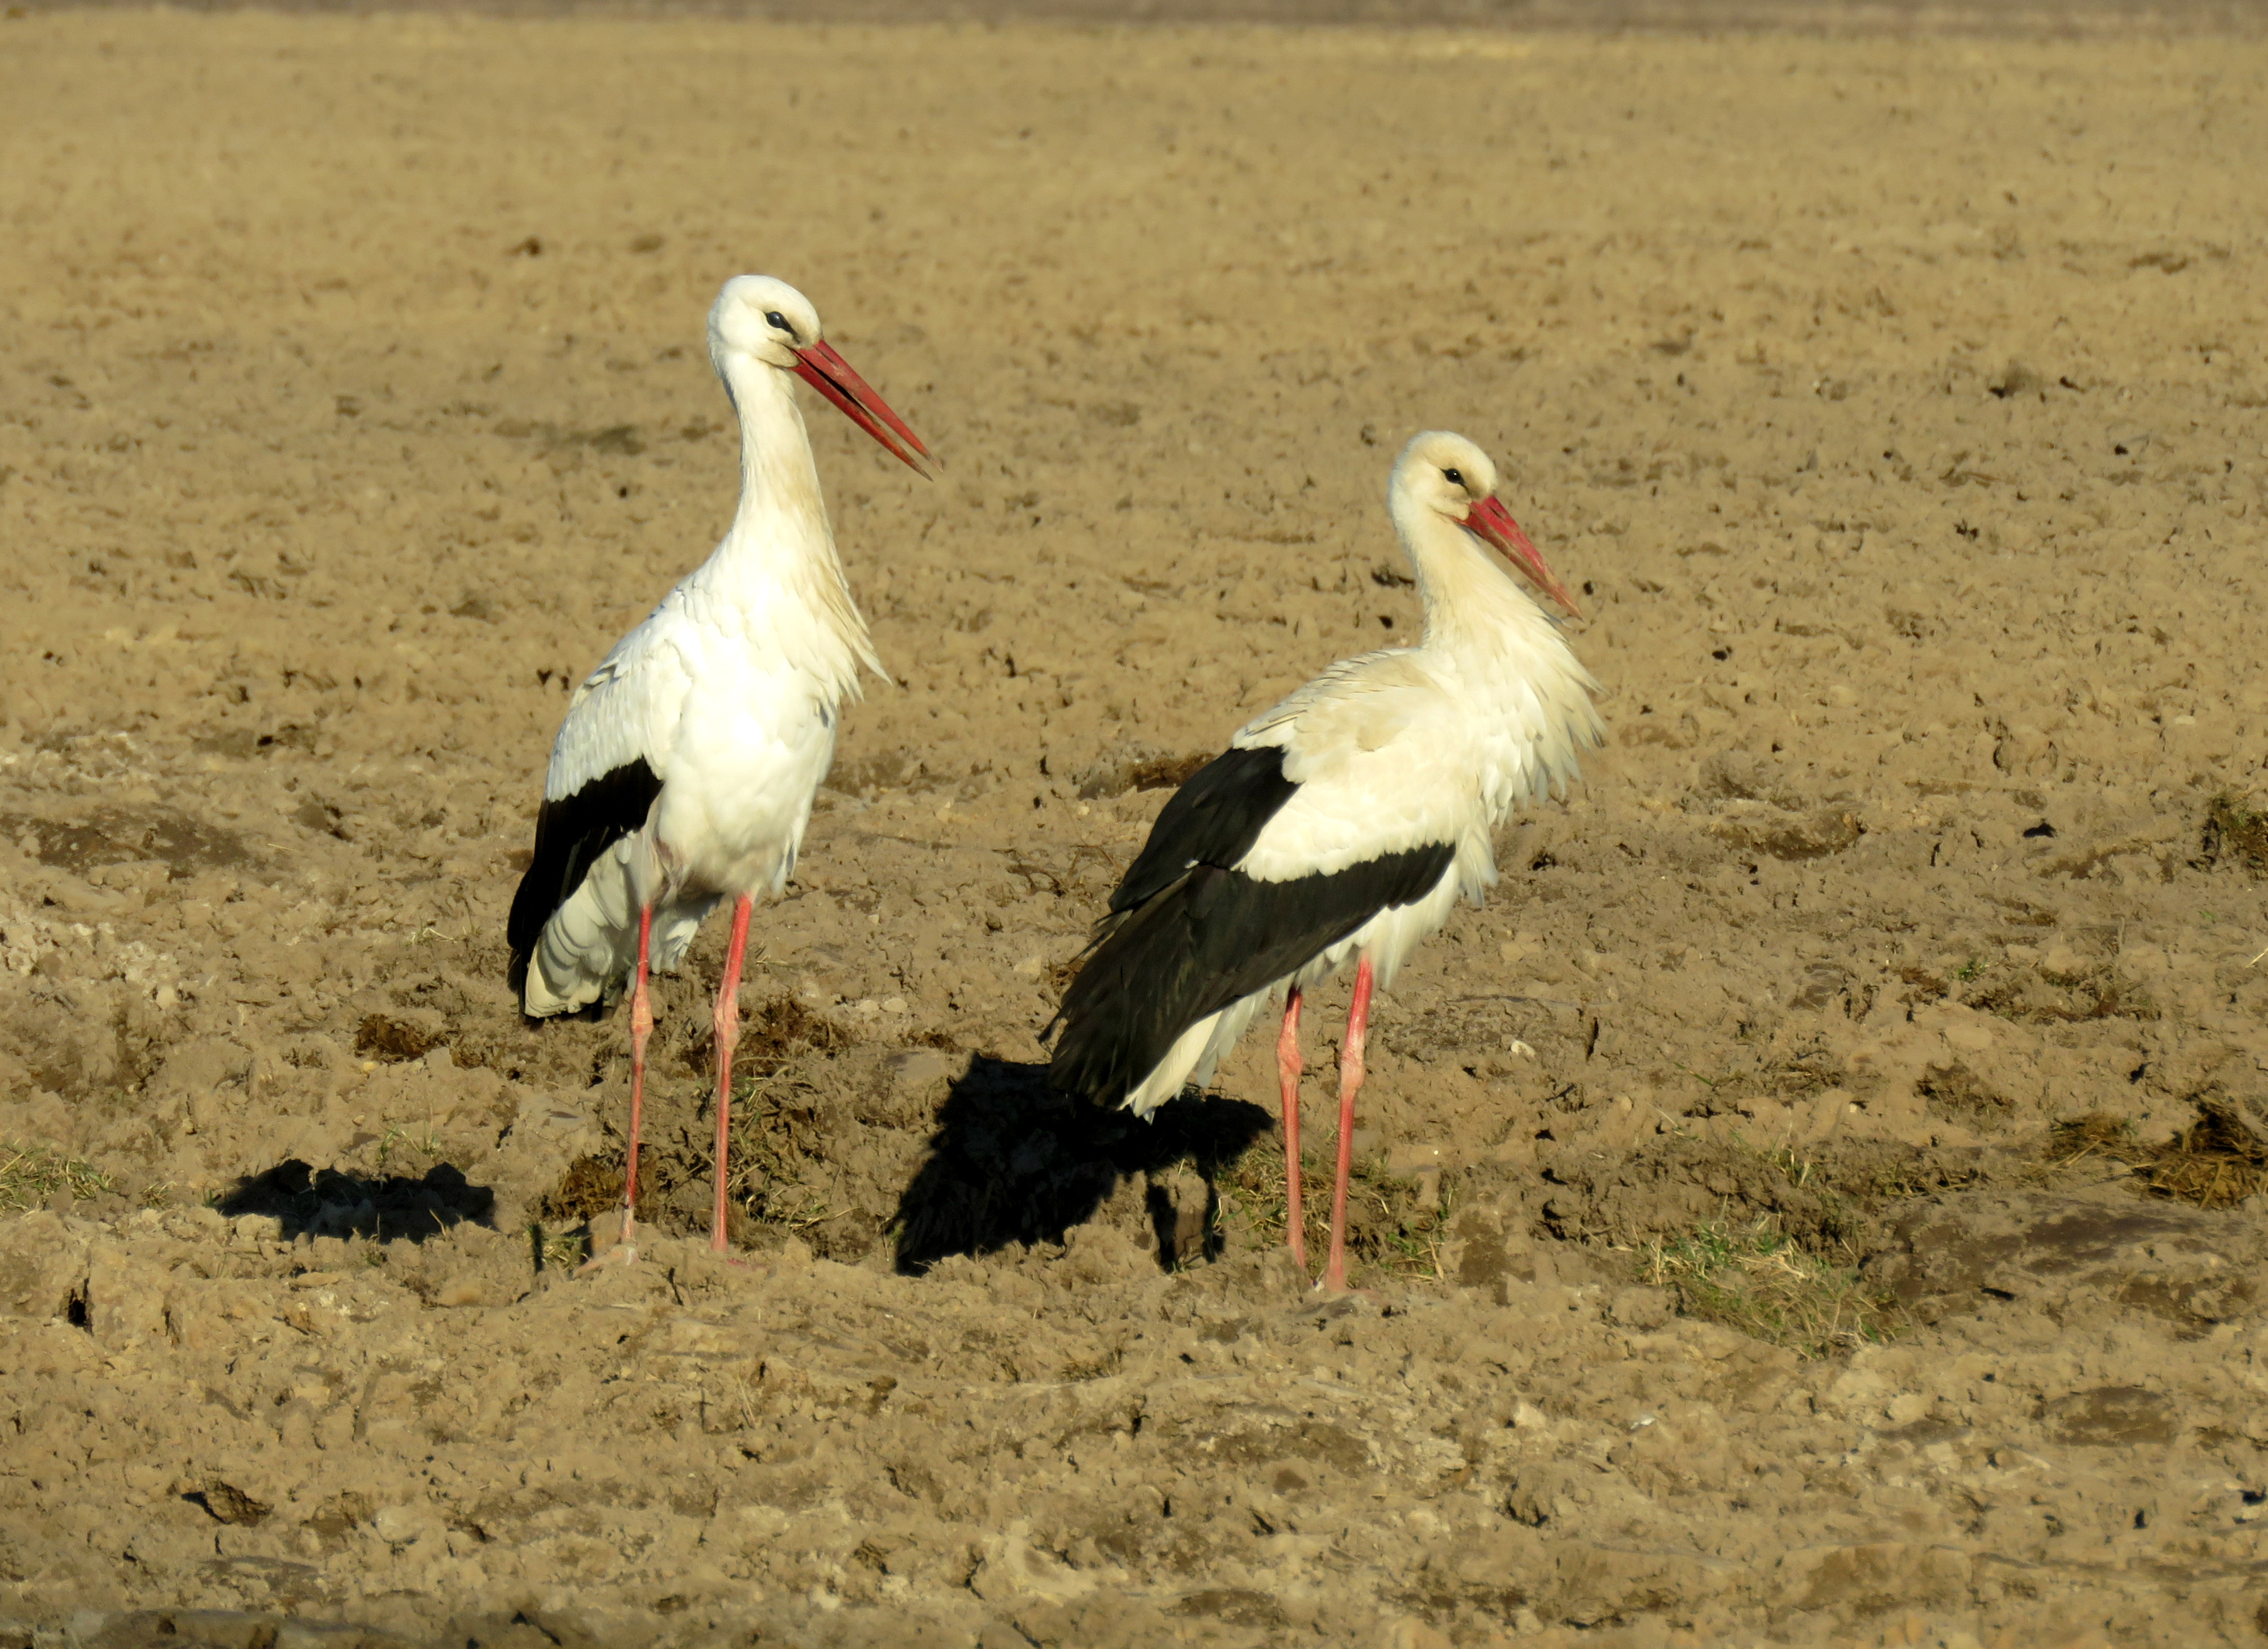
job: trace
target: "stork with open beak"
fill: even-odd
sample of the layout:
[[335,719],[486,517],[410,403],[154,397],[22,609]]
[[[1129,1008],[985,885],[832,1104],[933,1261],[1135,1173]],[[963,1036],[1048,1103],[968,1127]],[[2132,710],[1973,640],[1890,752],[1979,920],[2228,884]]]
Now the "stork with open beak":
[[1284,1002],[1278,1054],[1292,1255],[1305,1269],[1299,1123],[1299,1020],[1303,993],[1355,957],[1353,997],[1340,1057],[1340,1099],[1329,1249],[1321,1287],[1345,1290],[1345,1208],[1369,1003],[1421,941],[1442,927],[1461,894],[1476,902],[1497,879],[1491,833],[1516,807],[1561,792],[1577,775],[1579,752],[1601,741],[1595,683],[1525,583],[1574,616],[1576,604],[1495,494],[1497,469],[1475,443],[1455,433],[1425,432],[1410,440],[1391,472],[1388,512],[1415,572],[1425,618],[1419,644],[1371,652],[1336,665],[1244,727],[1170,799],[1115,894],[1082,969],[1063,997],[1049,1078],[1058,1089],[1148,1115],[1191,1084],[1203,1085],[1264,1003]]
[[734,518],[718,547],[614,648],[575,691],[551,752],[531,860],[509,913],[510,981],[528,1019],[604,1012],[627,987],[630,998],[631,1095],[620,1256],[633,1259],[637,1166],[647,1045],[653,1027],[647,975],[677,967],[704,917],[724,899],[734,902],[731,936],[715,1007],[716,1137],[713,1248],[726,1248],[727,1151],[738,991],[755,898],[778,894],[792,871],[817,788],[832,762],[840,705],[858,696],[862,669],[882,670],[838,559],[793,379],[807,382],[894,456],[926,477],[924,445],[824,338],[816,310],[797,290],[772,277],[742,275],[725,283],[708,317],[711,357],[740,420],[741,495]]

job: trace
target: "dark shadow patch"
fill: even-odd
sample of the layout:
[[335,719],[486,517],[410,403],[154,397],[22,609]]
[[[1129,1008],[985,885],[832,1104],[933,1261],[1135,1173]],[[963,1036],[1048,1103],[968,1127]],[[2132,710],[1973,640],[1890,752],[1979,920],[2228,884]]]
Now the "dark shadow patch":
[[2085,977],[2059,987],[2051,982],[1995,970],[1977,989],[1962,990],[1958,998],[1963,1005],[2017,1023],[2034,1024],[2081,1023],[2114,1018],[2146,1020],[2159,1018],[2159,1009],[2142,993],[2127,994],[2116,981],[2103,976]]
[[1205,1177],[1205,1198],[1200,1205],[1180,1205],[1164,1184],[1152,1182],[1145,1190],[1145,1209],[1152,1230],[1156,1253],[1162,1269],[1171,1271],[1188,1263],[1218,1257],[1224,1245],[1219,1229],[1220,1196],[1212,1175]]
[[1901,1224],[1893,1239],[1867,1267],[1868,1272],[1909,1305],[1948,1298],[1965,1302],[1978,1292],[2009,1299],[2033,1291],[2039,1278],[2065,1278],[2117,1262],[2124,1250],[2154,1240],[2172,1241],[2191,1233],[2189,1222],[2135,1204],[2110,1206],[2085,1202],[2014,1203],[1997,1197],[1981,1211],[1968,1199],[1925,1206]]
[[[273,1649],[284,1626],[292,1623],[286,1615],[231,1609],[176,1608],[94,1617],[98,1623],[72,1640],[88,1649],[150,1649],[153,1645],[177,1645],[179,1649]],[[317,1640],[339,1649],[409,1649],[405,1642],[375,1630],[310,1623]],[[261,1583],[265,1578],[259,1566],[240,1561],[202,1564],[206,1573],[226,1579],[248,1578]],[[273,1563],[275,1572],[302,1571],[308,1576],[318,1572],[306,1565]],[[12,1649],[16,1642],[6,1628],[0,1628],[0,1649]],[[30,1649],[33,1639],[27,1634],[22,1640],[23,1649]]]
[[233,1485],[217,1478],[209,1481],[202,1490],[189,1492],[182,1498],[201,1505],[217,1520],[234,1526],[253,1526],[265,1520],[274,1510],[271,1505],[256,1499]]
[[495,1200],[492,1189],[470,1184],[454,1166],[440,1162],[416,1178],[402,1174],[368,1178],[328,1168],[315,1171],[300,1159],[291,1159],[243,1180],[215,1205],[228,1218],[260,1213],[278,1218],[286,1241],[301,1234],[420,1241],[464,1222],[491,1226]]
[[[2257,1309],[2263,1244],[2254,1222],[2239,1216],[2142,1199],[2100,1183],[2075,1195],[1984,1189],[1923,1204],[1898,1223],[1881,1253],[1868,1261],[1865,1274],[1925,1322],[2014,1301],[2060,1319],[2074,1299],[2100,1300],[2155,1318],[2180,1339],[2196,1339],[2220,1323],[2245,1319]],[[2164,1147],[2138,1147],[2129,1132],[2093,1115],[2059,1124],[2056,1146],[2066,1163],[2146,1156]]]
[[29,836],[36,843],[33,853],[40,864],[81,874],[97,867],[160,860],[176,875],[252,865],[253,855],[239,836],[169,810],[134,811],[99,808],[79,820],[60,822],[18,813],[0,814],[0,837],[19,841]]
[[947,1255],[992,1253],[1012,1244],[1060,1243],[1068,1230],[1092,1217],[1126,1175],[1157,1173],[1189,1161],[1211,1188],[1221,1166],[1235,1161],[1274,1121],[1262,1108],[1234,1100],[1182,1097],[1162,1106],[1148,1122],[1123,1111],[1105,1109],[1052,1090],[1045,1065],[1004,1061],[978,1054],[939,1108],[926,1159],[902,1195],[893,1219],[899,1272],[919,1275]]
[[[618,456],[636,457],[646,450],[646,439],[640,426],[628,423],[595,430],[579,430],[549,422],[504,418],[493,425],[493,433],[506,439],[534,441],[548,450],[563,453],[580,448]],[[524,247],[536,245],[533,239],[520,244]]]
[[529,1608],[512,1613],[468,1616],[453,1623],[451,1635],[481,1649],[599,1649],[599,1645],[610,1640],[588,1630],[575,1616]]
[[2046,386],[2046,379],[2020,363],[2013,361],[1984,382],[1988,391],[1995,399],[2005,399]]

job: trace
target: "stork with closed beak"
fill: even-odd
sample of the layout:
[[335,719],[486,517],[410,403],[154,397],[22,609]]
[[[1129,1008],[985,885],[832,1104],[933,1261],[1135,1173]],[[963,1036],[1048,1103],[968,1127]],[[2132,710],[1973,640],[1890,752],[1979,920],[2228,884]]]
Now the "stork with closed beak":
[[742,275],[725,283],[708,317],[711,357],[740,418],[741,493],[733,523],[709,559],[678,583],[576,689],[551,752],[531,860],[509,913],[510,981],[530,1020],[605,1012],[627,987],[630,998],[631,1095],[620,1256],[633,1259],[637,1163],[648,1041],[653,1027],[647,975],[679,964],[705,916],[722,900],[734,902],[730,939],[715,1008],[716,1135],[713,1248],[726,1248],[728,1129],[740,974],[755,898],[778,894],[792,870],[817,788],[832,762],[840,705],[858,696],[862,669],[882,670],[838,558],[793,380],[799,377],[900,460],[926,476],[923,444],[829,343],[811,302],[779,279]]
[[1418,645],[1375,652],[1336,664],[1244,727],[1170,799],[1115,894],[1082,969],[1063,997],[1049,1078],[1057,1088],[1147,1115],[1192,1083],[1203,1085],[1264,1002],[1284,1000],[1278,1054],[1292,1255],[1306,1268],[1299,1136],[1299,1020],[1303,993],[1355,957],[1353,999],[1340,1055],[1340,1099],[1329,1249],[1321,1287],[1345,1290],[1345,1208],[1369,1003],[1422,940],[1442,927],[1461,894],[1476,902],[1497,879],[1491,833],[1515,808],[1564,791],[1577,775],[1579,752],[1600,742],[1596,687],[1550,615],[1513,572],[1573,615],[1576,604],[1500,502],[1494,464],[1470,439],[1430,431],[1410,440],[1391,472],[1388,512],[1415,571],[1425,621]]

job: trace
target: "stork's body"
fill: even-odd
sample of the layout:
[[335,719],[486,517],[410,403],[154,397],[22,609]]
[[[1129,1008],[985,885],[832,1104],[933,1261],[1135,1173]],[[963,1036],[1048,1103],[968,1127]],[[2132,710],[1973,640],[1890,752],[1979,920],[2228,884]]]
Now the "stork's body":
[[858,696],[861,668],[881,668],[836,553],[808,438],[789,378],[804,377],[895,455],[918,469],[919,442],[821,336],[818,317],[799,292],[769,277],[740,276],[726,283],[709,317],[711,356],[740,419],[742,493],[732,526],[707,561],[677,585],[577,688],[553,747],[531,864],[515,896],[509,922],[512,982],[530,1019],[605,1010],[628,988],[631,996],[632,1101],[621,1252],[630,1256],[646,1044],[652,1026],[646,974],[678,965],[704,917],[724,899],[736,903],[716,1013],[717,1147],[714,1248],[725,1248],[726,1136],[739,978],[754,899],[779,893],[793,867],[816,790],[831,763],[840,704]]
[[1305,1266],[1299,1152],[1299,1016],[1302,992],[1357,958],[1354,998],[1341,1055],[1341,1103],[1327,1289],[1344,1288],[1344,1205],[1369,997],[1447,917],[1460,895],[1477,901],[1496,879],[1491,833],[1516,807],[1562,789],[1576,776],[1579,752],[1600,739],[1594,682],[1547,615],[1490,551],[1491,546],[1570,612],[1574,605],[1494,496],[1494,467],[1464,438],[1434,431],[1412,439],[1395,467],[1388,504],[1425,606],[1420,644],[1340,662],[1235,733],[1226,753],[1198,772],[1169,801],[1112,900],[1093,953],[1064,998],[1051,1078],[1057,1087],[1147,1115],[1193,1082],[1203,1085],[1264,1003],[1285,1001],[1278,1047],[1292,1254]]

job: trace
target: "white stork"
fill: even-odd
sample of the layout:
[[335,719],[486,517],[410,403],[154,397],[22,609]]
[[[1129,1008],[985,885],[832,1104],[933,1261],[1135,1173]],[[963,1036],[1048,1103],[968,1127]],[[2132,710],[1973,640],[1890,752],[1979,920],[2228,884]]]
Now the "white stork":
[[1476,902],[1496,880],[1491,832],[1514,808],[1564,789],[1577,774],[1579,751],[1601,740],[1595,684],[1543,607],[1488,553],[1491,548],[1572,615],[1576,605],[1495,494],[1497,470],[1476,444],[1455,433],[1425,432],[1410,440],[1393,468],[1387,504],[1425,603],[1425,633],[1417,646],[1373,652],[1336,665],[1247,725],[1169,800],[1115,894],[1086,964],[1064,997],[1049,1078],[1058,1089],[1149,1115],[1189,1084],[1203,1085],[1264,1002],[1285,997],[1278,1056],[1292,1255],[1305,1269],[1299,1137],[1299,1020],[1302,991],[1359,959],[1341,1066],[1336,1167],[1324,1291],[1345,1290],[1344,1215],[1370,996],[1448,916],[1461,894]]
[[707,319],[711,359],[740,420],[742,491],[732,526],[708,560],[676,585],[577,688],[552,749],[532,858],[509,913],[510,979],[528,1019],[603,1012],[630,986],[631,1102],[620,1255],[635,1259],[635,1199],[646,1049],[652,1026],[647,973],[679,964],[703,917],[724,898],[735,901],[728,952],[715,1006],[716,1121],[714,1249],[725,1250],[731,1071],[739,1024],[737,996],[754,897],[777,894],[791,874],[817,788],[832,762],[839,704],[859,695],[861,667],[882,671],[836,553],[811,448],[791,379],[800,376],[901,461],[926,475],[923,444],[828,343],[810,301],[779,279],[742,275],[725,283]]

